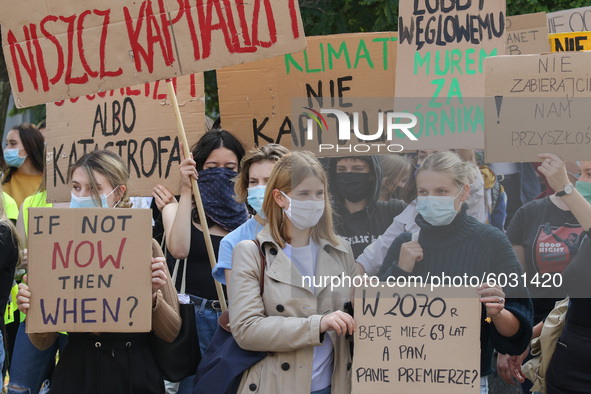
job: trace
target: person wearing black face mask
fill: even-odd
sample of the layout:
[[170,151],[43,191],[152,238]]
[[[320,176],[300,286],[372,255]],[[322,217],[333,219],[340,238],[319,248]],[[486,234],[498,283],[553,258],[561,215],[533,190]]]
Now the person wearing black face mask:
[[362,253],[364,249],[381,235],[392,222],[393,218],[402,212],[406,205],[403,201],[394,199],[384,202],[379,201],[382,183],[382,171],[380,161],[377,156],[348,156],[350,157],[334,158],[329,160],[328,169],[330,180],[330,192],[335,212],[335,229],[337,234],[348,240],[351,245],[355,257]]

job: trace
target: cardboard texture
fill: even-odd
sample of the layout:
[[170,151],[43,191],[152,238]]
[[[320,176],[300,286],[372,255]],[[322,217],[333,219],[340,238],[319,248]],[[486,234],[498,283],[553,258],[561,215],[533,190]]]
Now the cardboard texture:
[[591,31],[591,6],[559,11],[550,13],[547,14],[548,29],[549,33],[563,33],[585,31]]
[[[390,98],[394,96],[397,34],[393,32],[330,35],[315,37],[307,37],[308,49],[305,51],[226,68],[217,71],[219,104],[223,128],[238,135],[248,148],[274,143],[279,143],[290,149],[300,148],[307,142],[295,131],[302,128],[301,122],[307,119],[305,107],[321,106],[325,108],[339,106],[339,101],[346,102],[353,97],[373,97]],[[296,112],[299,118],[295,121],[292,115],[293,98],[302,98]],[[310,142],[305,148],[312,146],[317,142]]]
[[151,328],[151,254],[151,211],[147,209],[111,209],[103,208],[81,209],[57,208],[31,208],[29,212],[28,282],[31,290],[31,304],[27,317],[27,332],[149,332]]
[[[47,181],[48,201],[61,202],[70,201],[70,186],[67,181],[68,167],[73,164],[84,154],[96,149],[108,149],[118,153],[129,168],[130,176],[128,186],[129,196],[151,196],[153,187],[161,183],[175,195],[179,195],[180,177],[178,169],[180,158],[178,132],[166,82],[157,82],[98,94],[94,94],[59,102],[47,104]],[[173,79],[189,145],[194,144],[205,131],[203,73]]]
[[515,56],[503,56],[487,59],[485,65],[487,104],[485,114],[486,132],[485,161],[490,162],[534,162],[539,160],[538,154],[548,152],[556,154],[567,161],[580,160],[589,160],[591,144],[591,73],[589,66],[591,59],[591,52],[562,52],[551,54]]
[[[434,7],[428,1],[400,1],[399,18],[399,41],[397,57],[396,109],[417,114],[420,123],[412,130],[418,141],[404,141],[404,147],[409,149],[482,148],[484,144],[484,122],[482,98],[484,94],[484,72],[483,63],[485,58],[505,53],[505,23],[506,5],[504,0],[488,0],[484,2],[452,2],[448,4],[438,1]],[[410,97],[416,98],[415,105],[398,108],[398,101]]]
[[394,386],[396,393],[480,393],[480,328],[481,308],[476,288],[441,288],[431,291],[428,287],[415,289],[410,287],[386,290],[387,286],[384,282],[382,288],[356,288],[355,317],[356,322],[355,341],[355,353],[352,370],[353,394],[391,393]]
[[510,55],[535,54],[550,52],[550,47],[548,41],[548,30],[546,13],[541,12],[531,14],[519,15],[508,17],[506,19],[507,30],[505,54]]
[[558,33],[549,35],[549,41],[552,52],[586,51],[591,50],[591,32],[576,32],[572,33]]
[[169,0],[147,0],[133,1],[104,0],[90,1],[68,0],[28,1],[19,3],[17,8],[11,0],[1,0],[0,5],[0,23],[2,27],[3,48],[16,105],[24,107],[180,76],[303,50],[306,44],[297,0],[282,1],[260,0],[245,2],[233,0],[201,0],[196,2]]

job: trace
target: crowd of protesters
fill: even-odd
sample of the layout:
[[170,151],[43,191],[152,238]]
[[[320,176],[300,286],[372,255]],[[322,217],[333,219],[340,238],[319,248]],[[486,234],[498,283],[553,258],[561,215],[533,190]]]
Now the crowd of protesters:
[[[152,260],[152,332],[162,340],[173,343],[180,330],[179,300],[194,305],[200,353],[204,354],[212,342],[222,310],[215,282],[220,282],[228,299],[231,327],[235,342],[245,350],[268,352],[267,356],[243,372],[238,392],[351,393],[352,344],[356,328],[350,306],[354,288],[328,289],[299,279],[309,276],[370,275],[379,277],[416,275],[424,277],[444,272],[451,275],[563,273],[570,289],[583,288],[589,273],[589,230],[591,226],[591,161],[572,162],[551,154],[540,155],[540,163],[481,163],[479,152],[468,150],[431,150],[379,156],[353,156],[319,159],[309,152],[291,151],[275,143],[246,151],[238,137],[218,127],[206,132],[188,152],[181,152],[179,196],[157,184],[149,201],[129,199],[135,194],[128,187],[129,172],[120,156],[109,151],[94,151],[79,158],[68,171],[72,208],[134,208],[151,205],[154,215]],[[32,294],[40,290],[26,285],[28,207],[49,207],[44,180],[44,136],[34,125],[22,124],[9,131],[2,157],[2,188],[0,210],[0,309],[8,311],[0,324],[0,364],[9,377],[7,393],[192,393],[195,389],[193,376],[178,382],[164,382],[145,334],[103,333],[26,333],[26,318]],[[483,283],[474,293],[481,300],[480,319],[480,385],[482,394],[489,392],[487,377],[495,370],[509,383],[521,382],[524,393],[532,386],[520,374],[520,364],[530,358],[529,341],[537,335],[558,298],[539,289],[513,288]],[[566,326],[548,372],[548,393],[582,393],[591,390],[589,301],[572,293]],[[201,222],[190,183],[197,180],[207,221]],[[217,265],[211,270],[204,228],[208,228]],[[562,252],[549,257],[542,247],[549,243]],[[261,253],[267,266],[261,278]],[[170,272],[180,272],[173,284]],[[252,239],[260,241],[260,252]]]

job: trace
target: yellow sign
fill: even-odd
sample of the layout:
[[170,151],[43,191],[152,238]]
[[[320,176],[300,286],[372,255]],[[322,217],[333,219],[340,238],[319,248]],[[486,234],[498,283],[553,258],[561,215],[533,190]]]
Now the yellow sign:
[[588,31],[584,32],[558,33],[548,35],[552,52],[559,52],[582,51],[591,50],[591,32]]

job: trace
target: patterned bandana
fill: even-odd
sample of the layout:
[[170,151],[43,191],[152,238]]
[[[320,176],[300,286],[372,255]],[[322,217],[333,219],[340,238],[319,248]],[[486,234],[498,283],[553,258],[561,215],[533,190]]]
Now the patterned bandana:
[[237,175],[236,172],[223,167],[216,167],[218,168],[206,169],[198,172],[198,185],[205,212],[208,217],[227,231],[232,231],[245,222],[248,218],[248,213],[245,203],[239,204],[234,199],[234,179]]

